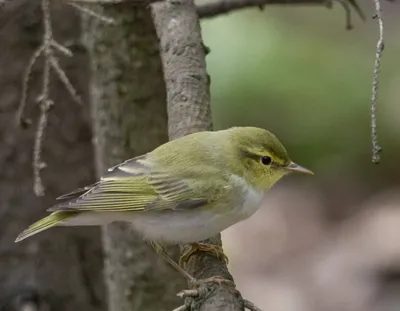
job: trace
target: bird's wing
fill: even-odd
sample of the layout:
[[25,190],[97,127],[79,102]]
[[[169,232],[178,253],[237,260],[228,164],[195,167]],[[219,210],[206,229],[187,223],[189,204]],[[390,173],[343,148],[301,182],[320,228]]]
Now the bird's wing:
[[[131,159],[109,169],[107,174],[102,177],[100,181],[94,184],[74,191],[58,198],[61,202],[48,210],[51,211],[70,210],[93,211],[131,211],[164,210],[168,209],[179,210],[183,210],[195,208],[204,205],[208,203],[207,196],[203,197],[197,194],[188,184],[188,178],[178,178],[170,173],[157,169],[148,159],[147,155],[142,156]],[[196,186],[202,181],[196,180]]]

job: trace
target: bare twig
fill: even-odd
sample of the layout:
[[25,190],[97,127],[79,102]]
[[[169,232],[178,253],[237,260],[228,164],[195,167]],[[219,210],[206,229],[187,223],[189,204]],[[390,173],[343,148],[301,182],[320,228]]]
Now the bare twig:
[[174,311],[186,311],[190,310],[188,306],[187,305],[183,305],[173,310]]
[[82,104],[82,100],[81,99],[68,77],[59,64],[59,62],[57,58],[52,55],[49,59],[50,59],[50,63],[52,68],[57,74],[57,75],[66,88],[70,95],[77,103]]
[[200,295],[200,293],[198,289],[185,289],[187,290],[183,290],[176,295],[181,298],[192,297],[196,297]]
[[[74,2],[70,2],[69,4],[84,14],[86,14],[90,16],[98,19],[103,22],[107,24],[114,25],[116,24],[115,20],[111,18],[104,16],[95,11],[84,6],[80,4],[78,4]],[[123,1],[107,2],[102,2],[105,0],[101,0],[97,2],[92,2],[95,3],[118,3]],[[109,1],[111,0],[107,0],[105,1]],[[73,1],[75,0],[71,0]]]
[[22,91],[20,104],[17,111],[17,122],[22,126],[26,126],[30,124],[30,120],[26,119],[23,115],[27,100],[28,94],[28,89],[33,67],[38,59],[43,56],[44,60],[43,66],[42,89],[37,101],[40,107],[40,115],[37,127],[35,139],[33,155],[34,193],[38,196],[44,196],[44,187],[41,178],[41,171],[45,168],[46,164],[42,160],[41,154],[45,131],[48,121],[48,112],[54,102],[50,99],[50,89],[49,91],[51,69],[53,69],[72,97],[76,102],[81,103],[81,100],[72,84],[64,71],[59,64],[58,58],[54,54],[54,49],[70,57],[74,54],[67,48],[55,41],[53,37],[51,22],[50,4],[50,0],[41,0],[41,7],[43,15],[43,40],[41,45],[32,55],[25,71],[22,86]]
[[262,311],[262,310],[258,308],[255,304],[249,301],[244,299],[243,302],[243,304],[244,308],[245,308],[251,311]]
[[240,9],[252,7],[263,8],[263,6],[268,5],[280,4],[295,5],[299,4],[306,5],[324,5],[328,7],[329,1],[323,0],[216,0],[218,1],[197,5],[197,12],[200,18],[210,18],[214,17],[218,15],[230,13],[232,11],[240,10]]
[[52,103],[49,97],[50,68],[51,64],[50,62],[52,37],[51,20],[49,2],[49,0],[41,0],[41,6],[43,14],[43,19],[44,31],[42,47],[43,47],[44,61],[43,71],[42,90],[37,101],[40,103],[40,116],[35,139],[33,161],[34,185],[34,193],[38,196],[44,196],[44,187],[41,178],[40,172],[46,165],[41,158],[42,145],[45,131],[48,121],[48,111]]
[[28,65],[25,70],[24,77],[22,83],[22,89],[21,100],[17,111],[16,118],[18,124],[21,125],[26,125],[30,123],[30,120],[24,118],[23,115],[24,110],[26,105],[28,89],[30,78],[32,71],[34,65],[39,57],[43,55],[44,49],[45,48],[42,44],[32,55],[28,64]]
[[33,165],[34,175],[34,193],[38,196],[44,196],[44,187],[41,178],[41,172],[46,166],[45,162],[41,161],[41,156],[42,146],[44,138],[44,134],[48,121],[48,111],[53,104],[51,100],[46,100],[40,99],[41,103],[40,104],[41,113],[38,124],[35,138],[34,151]]
[[344,0],[337,0],[338,3],[341,4],[345,12],[346,18],[346,26],[345,26],[347,30],[349,30],[353,29],[353,27],[351,17],[351,11],[349,3]]
[[[365,21],[366,19],[364,14],[361,8],[358,4],[356,0],[347,0],[349,5],[355,10],[361,19],[361,20]],[[332,0],[335,1],[342,1],[340,0]]]
[[57,50],[66,56],[71,57],[73,56],[73,54],[71,50],[70,50],[66,47],[53,40],[52,39],[51,44],[56,50]]
[[[362,20],[366,20],[364,14],[355,0],[218,0],[214,2],[201,4],[197,5],[197,11],[200,18],[211,18],[222,14],[226,14],[243,8],[256,7],[262,9],[267,5],[323,5],[330,8],[334,2],[340,3],[344,8],[346,15],[346,29],[352,29],[353,27],[351,23],[351,7],[355,10]],[[102,17],[97,16],[97,13],[76,3],[93,4],[114,4],[124,2],[130,2],[135,5],[147,5],[153,3],[160,2],[163,0],[68,0],[70,5],[75,6],[86,13],[98,18],[102,20]],[[105,18],[104,22],[107,22],[107,18]]]
[[344,7],[346,15],[346,29],[352,29],[351,20],[351,6],[356,11],[362,20],[364,20],[365,16],[355,0],[218,0],[214,2],[202,4],[197,6],[197,11],[200,18],[210,18],[218,15],[230,13],[232,11],[250,7],[257,7],[261,9],[266,5],[323,5],[330,8],[334,2],[339,2]]
[[380,0],[373,0],[375,7],[376,14],[372,17],[378,20],[379,30],[379,38],[377,43],[373,75],[372,95],[371,114],[371,127],[372,149],[372,162],[376,164],[380,163],[380,153],[382,150],[378,143],[377,131],[376,126],[376,107],[378,95],[379,78],[380,66],[382,54],[384,48],[383,31],[383,19],[381,5]]

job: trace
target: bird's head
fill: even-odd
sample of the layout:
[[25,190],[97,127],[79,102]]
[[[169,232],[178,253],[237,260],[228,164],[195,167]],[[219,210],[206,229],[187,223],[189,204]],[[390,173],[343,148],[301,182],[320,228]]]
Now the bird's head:
[[309,174],[313,174],[311,171],[291,161],[285,148],[277,138],[270,132],[264,129],[252,127],[237,127],[230,129],[230,140],[234,150],[233,159],[236,167],[234,170],[245,178],[246,181],[254,187],[260,189],[268,189],[280,179],[287,174],[293,172]]

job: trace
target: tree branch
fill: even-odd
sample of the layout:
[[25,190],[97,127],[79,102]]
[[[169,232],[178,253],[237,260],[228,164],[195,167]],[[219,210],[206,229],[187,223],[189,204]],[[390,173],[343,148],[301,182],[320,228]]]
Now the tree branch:
[[329,7],[331,1],[327,0],[218,0],[220,1],[211,2],[197,5],[197,11],[201,19],[202,18],[209,18],[217,16],[217,15],[226,14],[232,11],[239,10],[244,8],[257,7],[261,9],[266,5],[320,5],[324,6]]
[[[113,5],[92,6],[96,13],[114,21],[115,25],[110,26],[98,18],[93,18],[84,11],[82,30],[84,41],[90,54],[92,71],[91,88],[91,99],[93,118],[93,138],[95,149],[97,172],[99,177],[110,167],[136,155],[144,154],[167,141],[167,124],[166,95],[157,36],[149,7],[135,7],[127,2]],[[107,290],[109,311],[158,311],[175,307],[179,301],[175,294],[185,286],[184,279],[164,261],[159,259],[153,249],[145,243],[130,225],[115,223],[103,228],[103,241],[105,256],[105,282]],[[174,252],[177,256],[180,250],[176,246]]]
[[378,143],[378,140],[376,126],[376,106],[378,94],[379,79],[380,65],[382,54],[384,48],[383,33],[383,18],[380,0],[373,0],[374,2],[376,12],[373,18],[377,19],[379,27],[379,36],[376,49],[375,62],[374,66],[373,79],[372,93],[371,116],[371,126],[372,148],[372,162],[376,164],[380,163],[380,153],[382,150]]
[[[366,19],[361,9],[355,0],[218,0],[214,2],[201,4],[197,5],[197,12],[200,18],[211,18],[216,16],[245,8],[256,7],[262,9],[267,5],[320,5],[328,7],[332,6],[334,2],[340,3],[343,6],[346,13],[346,29],[352,29],[351,20],[351,7],[355,10],[362,20]],[[87,3],[92,4],[96,3],[107,4],[114,4],[124,2],[129,2],[138,5],[149,4],[164,1],[162,0],[67,0],[72,3]]]
[[329,8],[333,5],[334,2],[340,3],[344,7],[346,14],[346,29],[352,29],[351,20],[351,7],[359,15],[362,20],[364,20],[365,16],[355,0],[219,0],[209,3],[201,4],[197,6],[197,11],[200,18],[211,18],[223,14],[227,14],[231,12],[245,8],[256,7],[263,9],[267,5],[316,5],[325,6]]
[[[200,27],[195,5],[192,0],[171,0],[153,5],[154,18],[158,35],[160,40],[161,49],[167,93],[167,100],[169,123],[169,138],[174,139],[198,131],[210,130],[212,126],[210,103],[210,81],[206,70],[205,55],[205,50],[202,40]],[[243,311],[243,302],[240,293],[230,285],[214,286],[205,296],[201,295],[191,301],[190,310],[214,311],[218,310]],[[188,259],[187,269],[190,274],[199,279],[207,278],[213,276],[218,275],[230,280],[234,280],[227,269],[225,261],[203,252],[197,252]],[[222,246],[221,236],[218,235],[206,241],[206,243]],[[177,310],[185,310],[189,307],[185,305]]]

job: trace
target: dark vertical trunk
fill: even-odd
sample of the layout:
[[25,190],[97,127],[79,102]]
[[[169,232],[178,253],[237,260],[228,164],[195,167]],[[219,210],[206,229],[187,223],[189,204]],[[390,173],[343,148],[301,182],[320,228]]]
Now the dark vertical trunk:
[[[64,311],[83,310],[87,311],[104,310],[104,293],[102,275],[102,255],[100,239],[100,230],[95,228],[55,228],[17,244],[13,243],[17,234],[34,221],[46,214],[45,209],[53,204],[55,198],[65,192],[93,181],[94,176],[90,126],[88,120],[88,109],[74,103],[57,79],[53,79],[52,96],[56,104],[50,113],[49,128],[46,133],[43,156],[48,166],[43,173],[44,183],[47,188],[45,197],[39,199],[33,195],[32,164],[32,152],[38,108],[34,101],[40,89],[41,62],[35,67],[30,86],[27,115],[33,119],[33,126],[26,130],[16,128],[14,121],[20,95],[23,72],[34,49],[39,46],[42,35],[41,13],[38,1],[16,1],[17,8],[13,9],[13,3],[1,13],[0,18],[0,197],[0,311],[22,310],[22,305],[30,304],[39,305],[37,310],[44,310],[49,303],[53,310]],[[61,6],[54,9],[54,26],[57,38],[61,42],[75,40],[79,37],[78,18],[67,6]],[[61,63],[80,92],[85,94],[87,79],[87,58],[81,49],[74,49],[75,57]]]
[[[98,176],[102,175],[107,168],[127,159],[150,151],[167,140],[167,120],[164,82],[157,38],[149,8],[135,8],[128,3],[96,7],[96,11],[117,21],[115,26],[107,25],[96,19],[86,18],[83,26],[84,40],[91,56],[92,72],[91,86],[94,139]],[[105,251],[105,275],[110,311],[132,311],[137,310],[156,311],[173,309],[180,302],[175,295],[185,282],[179,275],[155,255],[154,251],[127,225],[112,224],[103,229],[103,243]]]

